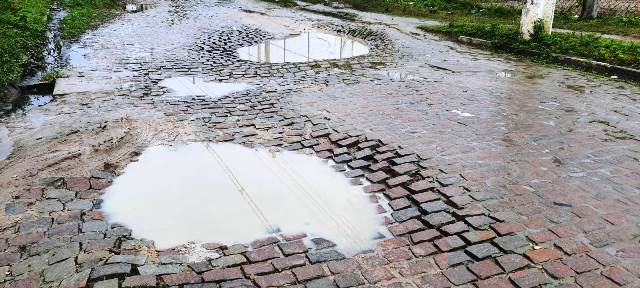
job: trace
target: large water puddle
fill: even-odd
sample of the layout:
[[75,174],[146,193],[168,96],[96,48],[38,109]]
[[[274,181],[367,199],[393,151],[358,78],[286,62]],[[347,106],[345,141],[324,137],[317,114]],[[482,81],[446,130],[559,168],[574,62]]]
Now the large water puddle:
[[9,137],[9,132],[7,128],[3,126],[0,126],[0,161],[5,160],[10,154],[12,150],[12,143]]
[[122,176],[117,177],[105,193],[102,208],[108,216],[109,221],[123,224],[131,228],[135,237],[153,240],[158,249],[167,249],[191,242],[245,243],[273,234],[286,234],[307,233],[308,238],[321,237],[334,242],[339,250],[349,255],[373,248],[376,238],[386,234],[381,218],[360,185],[355,187],[342,173],[337,172],[324,160],[311,156],[288,151],[278,152],[261,149],[251,149],[235,144],[192,143],[174,147],[157,146],[146,149],[137,161],[127,166]]
[[250,89],[252,86],[245,83],[225,83],[207,82],[199,78],[191,77],[178,77],[162,80],[159,84],[159,86],[169,88],[170,91],[164,96],[169,97],[203,96],[211,98],[218,98],[233,93]]
[[267,40],[266,42],[253,46],[241,48],[237,51],[241,59],[250,61],[267,63],[306,62],[334,59],[342,59],[364,55],[369,53],[369,48],[364,41],[352,37],[316,32],[306,32],[301,34],[289,36],[279,40]]

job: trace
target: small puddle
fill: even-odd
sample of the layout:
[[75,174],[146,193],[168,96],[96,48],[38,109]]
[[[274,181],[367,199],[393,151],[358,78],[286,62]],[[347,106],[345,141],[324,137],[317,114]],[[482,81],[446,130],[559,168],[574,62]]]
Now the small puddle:
[[14,111],[20,111],[24,113],[29,111],[34,108],[43,106],[49,103],[54,100],[53,95],[23,95],[18,102],[14,104]]
[[9,138],[9,132],[7,128],[3,126],[0,126],[0,161],[2,161],[6,159],[10,154],[13,148],[11,147],[13,146],[11,141]]
[[306,32],[301,34],[289,36],[279,40],[268,40],[264,43],[248,47],[241,48],[237,51],[241,59],[257,62],[270,63],[283,63],[288,62],[292,63],[305,62],[333,59],[342,59],[364,55],[369,53],[369,48],[364,41],[351,37],[346,36],[315,32]]
[[245,83],[226,83],[206,82],[201,79],[193,77],[178,77],[162,80],[159,84],[159,86],[168,88],[172,91],[164,95],[170,97],[204,96],[212,98],[218,98],[233,93],[250,89],[252,86]]
[[381,223],[382,219],[361,186],[355,186],[341,173],[335,171],[326,161],[319,158],[288,151],[276,152],[263,149],[252,149],[235,144],[192,143],[175,147],[155,146],[145,150],[137,162],[131,163],[106,191],[102,207],[110,222],[123,224],[132,229],[134,237],[153,240],[158,249],[166,249],[192,242],[198,243],[213,242],[228,244],[245,243],[273,234],[288,234],[307,233],[308,238],[321,237],[334,242],[343,254],[353,255],[374,247],[375,239],[388,234]]

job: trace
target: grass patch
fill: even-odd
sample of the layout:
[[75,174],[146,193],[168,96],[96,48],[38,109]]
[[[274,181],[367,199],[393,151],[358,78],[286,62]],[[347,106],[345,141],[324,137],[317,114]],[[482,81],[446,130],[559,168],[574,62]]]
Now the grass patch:
[[619,35],[640,37],[640,16],[617,16],[601,15],[600,17],[591,19],[583,19],[567,14],[556,14],[553,27],[579,31],[586,31]]
[[76,39],[85,32],[95,27],[106,20],[110,16],[114,9],[119,8],[119,4],[117,0],[61,0],[61,5],[70,10],[69,13],[61,22],[61,39],[70,40]]
[[46,82],[50,82],[62,77],[62,73],[58,70],[54,70],[45,74],[41,77],[41,81]]
[[263,0],[261,1],[271,3],[284,7],[296,7],[298,6],[296,2],[292,0]]
[[[332,0],[305,0],[305,2],[326,4],[331,1],[349,5],[358,10],[391,14],[402,16],[422,17],[447,21],[469,21],[481,23],[496,23],[518,25],[522,10],[518,7],[497,3],[487,3],[481,0]],[[556,13],[556,19],[553,27],[572,30],[631,36],[640,36],[640,16],[618,16],[603,14],[594,19],[582,19],[566,13]]]
[[300,8],[300,10],[322,15],[335,18],[341,19],[349,21],[354,21],[358,19],[358,15],[354,13],[343,11],[334,12],[332,11],[326,11],[316,10],[304,8]]
[[447,25],[437,26],[424,26],[419,28],[427,31],[447,34],[454,36],[466,36],[479,38],[491,41],[495,48],[500,50],[525,49],[536,51],[542,54],[542,57],[551,59],[553,54],[558,54],[578,57],[632,68],[640,69],[640,44],[624,41],[603,38],[593,34],[579,35],[572,33],[563,33],[545,34],[540,24],[537,26],[531,40],[527,41],[521,38],[517,26],[500,24],[489,24],[462,22],[452,22]]
[[31,71],[37,68],[41,62],[46,37],[47,25],[50,14],[49,6],[52,0],[2,0],[0,3],[0,87],[4,87],[10,83],[18,82],[25,71]]

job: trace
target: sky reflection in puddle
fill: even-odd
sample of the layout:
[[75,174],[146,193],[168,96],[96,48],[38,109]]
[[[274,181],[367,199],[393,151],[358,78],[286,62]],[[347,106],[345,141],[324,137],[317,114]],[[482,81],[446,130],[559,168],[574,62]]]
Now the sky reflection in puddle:
[[10,139],[9,138],[9,132],[7,128],[3,126],[0,126],[0,161],[5,160],[10,154],[13,148],[12,147],[12,143]]
[[310,237],[322,237],[336,243],[339,251],[351,255],[373,248],[377,236],[388,234],[381,223],[382,219],[360,186],[355,186],[341,173],[337,172],[322,159],[289,151],[273,152],[263,149],[251,149],[235,144],[192,143],[175,147],[154,146],[145,150],[138,161],[130,164],[105,193],[102,207],[111,222],[122,223],[133,230],[133,236],[153,240],[158,249],[165,249],[191,242],[247,243],[275,232],[286,234],[307,233]]
[[245,47],[238,49],[240,59],[263,63],[307,62],[332,59],[342,59],[364,55],[369,53],[369,49],[365,42],[351,37],[315,32],[307,32],[297,35],[288,36],[284,39],[276,40],[268,40],[263,43],[249,47]]
[[200,78],[190,77],[176,77],[163,80],[159,83],[159,86],[166,87],[170,89],[169,93],[165,94],[165,97],[175,97],[198,96],[206,96],[212,98],[218,98],[231,93],[238,92],[250,89],[252,86],[245,83],[226,83],[206,82]]

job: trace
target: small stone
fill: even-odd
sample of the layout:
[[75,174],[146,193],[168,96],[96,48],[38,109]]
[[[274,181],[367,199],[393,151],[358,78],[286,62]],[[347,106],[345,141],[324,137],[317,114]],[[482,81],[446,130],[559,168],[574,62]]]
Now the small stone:
[[328,277],[317,279],[307,282],[305,285],[306,288],[338,288],[338,287],[334,281],[334,280]]

